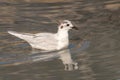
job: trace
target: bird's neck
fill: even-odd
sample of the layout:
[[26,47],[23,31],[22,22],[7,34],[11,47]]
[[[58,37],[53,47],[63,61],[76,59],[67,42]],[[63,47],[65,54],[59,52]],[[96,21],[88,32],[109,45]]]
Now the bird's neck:
[[60,49],[68,47],[69,43],[69,38],[68,31],[64,30],[58,30],[57,34],[58,44],[58,49]]
[[61,39],[66,38],[67,40],[69,36],[68,35],[68,31],[66,30],[58,30],[57,35],[58,33],[59,38]]

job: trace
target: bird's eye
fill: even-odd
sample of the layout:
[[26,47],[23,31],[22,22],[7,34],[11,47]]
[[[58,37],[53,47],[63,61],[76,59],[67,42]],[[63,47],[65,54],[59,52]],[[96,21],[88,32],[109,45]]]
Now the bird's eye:
[[69,24],[66,25],[69,26]]

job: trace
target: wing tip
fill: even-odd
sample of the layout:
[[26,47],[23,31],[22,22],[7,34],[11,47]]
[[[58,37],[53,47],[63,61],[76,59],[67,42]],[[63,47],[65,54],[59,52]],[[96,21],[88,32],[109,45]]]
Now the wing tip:
[[10,34],[14,31],[6,31]]
[[6,31],[10,34],[13,34],[11,35],[18,33],[14,31]]

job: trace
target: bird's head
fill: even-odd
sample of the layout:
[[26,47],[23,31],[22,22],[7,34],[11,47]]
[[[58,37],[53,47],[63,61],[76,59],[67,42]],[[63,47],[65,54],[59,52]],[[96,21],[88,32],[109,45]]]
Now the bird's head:
[[59,26],[59,30],[68,30],[73,29],[78,30],[78,28],[74,26],[71,22],[72,21],[67,20],[63,20],[60,24]]

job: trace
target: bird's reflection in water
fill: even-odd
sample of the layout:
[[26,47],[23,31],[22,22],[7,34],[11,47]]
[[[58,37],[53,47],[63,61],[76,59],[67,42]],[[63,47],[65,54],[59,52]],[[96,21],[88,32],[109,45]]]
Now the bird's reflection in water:
[[[17,65],[26,63],[30,63],[28,62],[33,63],[39,61],[39,62],[43,61],[41,62],[46,61],[50,61],[56,59],[60,59],[64,66],[64,69],[68,71],[77,70],[81,70],[81,69],[85,70],[82,68],[86,68],[85,67],[86,64],[87,66],[86,61],[89,61],[87,57],[86,58],[83,56],[88,56],[88,54],[83,53],[83,50],[87,48],[89,46],[89,42],[88,41],[84,41],[83,45],[81,47],[73,45],[69,45],[71,46],[69,48],[65,48],[60,50],[57,50],[49,52],[39,50],[35,49],[32,49],[30,54],[29,54],[25,56],[21,56],[18,58],[12,59],[8,61],[6,61],[0,62],[1,65]],[[75,54],[78,58],[79,56],[78,60],[75,61],[71,55],[74,54],[75,57]],[[84,63],[85,61],[85,64],[80,64],[80,63]],[[79,67],[78,62],[80,65]],[[83,65],[83,67],[81,66]]]
[[[65,70],[68,70],[69,71],[78,69],[78,63],[73,60],[71,56],[70,49],[66,48],[62,49],[58,51],[46,52],[41,52],[44,54],[41,54],[40,55],[39,50],[37,50],[33,49],[32,51],[32,55],[31,56],[33,61],[46,61],[57,58],[61,60],[65,68]],[[39,53],[39,54],[37,54],[35,53]]]
[[40,61],[48,61],[52,60],[56,58],[61,60],[65,68],[65,70],[69,71],[73,70],[77,70],[80,69],[78,63],[73,60],[71,54],[76,53],[81,53],[82,50],[86,49],[89,45],[89,41],[83,41],[83,43],[80,48],[76,43],[76,45],[74,44],[72,45],[71,43],[69,48],[64,48],[60,50],[57,50],[49,52],[44,51],[35,49],[34,50],[33,48],[31,53],[33,54],[29,55],[30,59],[32,59],[33,62]]
[[88,47],[89,45],[89,41],[83,41],[83,45],[82,43],[80,48],[79,45],[76,45],[80,43],[79,42],[75,44],[70,44],[69,48],[64,48],[60,50],[56,51],[47,52],[39,50],[33,49],[32,51],[32,55],[31,56],[33,61],[48,61],[52,59],[55,59],[56,58],[61,60],[65,68],[65,70],[71,71],[72,70],[76,70],[80,69],[78,63],[73,60],[71,54],[76,53],[81,53],[81,51],[82,51]]
[[78,69],[78,63],[73,60],[71,56],[70,50],[69,49],[65,49],[63,50],[62,50],[58,52],[60,60],[61,60],[65,67],[66,68],[64,69],[69,71]]

